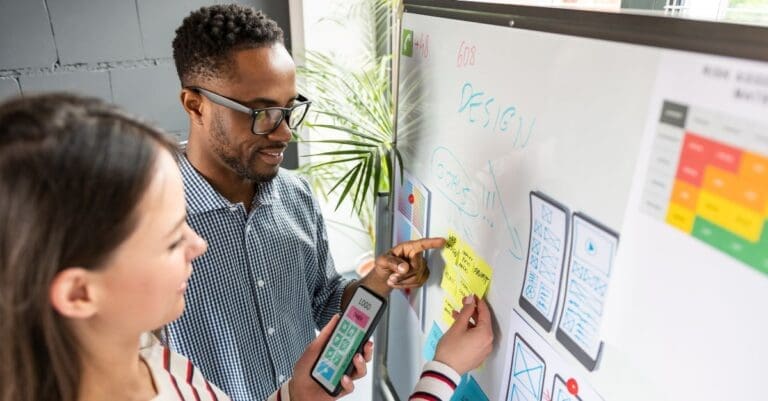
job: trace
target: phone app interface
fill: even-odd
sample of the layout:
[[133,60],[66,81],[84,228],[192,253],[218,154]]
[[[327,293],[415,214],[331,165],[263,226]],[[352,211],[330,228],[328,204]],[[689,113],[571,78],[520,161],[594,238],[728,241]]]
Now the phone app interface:
[[335,329],[323,354],[318,361],[312,374],[319,381],[330,389],[336,388],[352,358],[363,340],[368,329],[372,323],[377,312],[382,306],[382,302],[364,291],[357,291],[340,322]]

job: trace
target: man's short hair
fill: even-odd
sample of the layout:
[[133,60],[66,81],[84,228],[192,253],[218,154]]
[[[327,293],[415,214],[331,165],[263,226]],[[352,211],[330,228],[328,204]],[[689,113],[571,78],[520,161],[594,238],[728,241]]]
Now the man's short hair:
[[233,53],[240,50],[271,46],[276,43],[283,43],[283,32],[276,22],[261,12],[249,7],[234,4],[203,7],[187,16],[177,30],[173,43],[173,55],[178,75],[183,86],[194,84],[199,79],[213,78],[231,73],[232,60]]

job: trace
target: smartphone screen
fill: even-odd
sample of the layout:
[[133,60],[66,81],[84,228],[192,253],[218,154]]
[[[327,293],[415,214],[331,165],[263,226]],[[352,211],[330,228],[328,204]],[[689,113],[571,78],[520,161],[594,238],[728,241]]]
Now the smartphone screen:
[[386,304],[385,300],[363,286],[359,286],[330,337],[312,370],[311,375],[328,393],[335,396],[341,391],[340,380],[350,369],[352,359],[355,354],[361,352],[362,347],[373,331]]

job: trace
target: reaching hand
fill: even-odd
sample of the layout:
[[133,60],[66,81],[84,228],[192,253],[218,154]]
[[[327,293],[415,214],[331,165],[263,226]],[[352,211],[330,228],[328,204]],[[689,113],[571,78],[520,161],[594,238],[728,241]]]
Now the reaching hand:
[[[465,298],[463,307],[450,329],[443,335],[438,344],[435,355],[435,360],[451,367],[461,375],[479,366],[491,352],[493,347],[493,335],[490,312],[485,301],[472,295]],[[475,321],[474,326],[470,321],[470,317]]]
[[429,276],[429,270],[423,257],[423,251],[443,247],[446,242],[444,238],[425,238],[418,240],[407,241],[397,245],[384,254],[376,258],[373,271],[363,279],[363,284],[375,290],[382,295],[386,296],[393,289],[417,288],[424,284]]

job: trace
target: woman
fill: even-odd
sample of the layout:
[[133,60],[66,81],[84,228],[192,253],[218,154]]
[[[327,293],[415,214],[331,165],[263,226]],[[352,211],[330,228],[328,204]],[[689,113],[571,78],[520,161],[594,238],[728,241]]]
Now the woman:
[[[178,148],[159,131],[133,119],[101,101],[59,94],[16,99],[0,106],[0,360],[0,401],[63,400],[67,401],[114,400],[229,400],[184,358],[159,345],[147,333],[177,318],[183,312],[186,283],[191,273],[191,261],[205,251],[207,244],[186,224],[182,181],[174,157]],[[491,350],[492,335],[488,306],[469,297],[456,322],[439,343],[435,357],[412,399],[449,399],[459,375],[479,365]],[[310,377],[310,370],[338,319],[336,315],[309,346],[295,366],[295,376],[269,398],[280,400],[332,400]],[[353,389],[351,380],[344,378],[344,395]],[[477,325],[468,323],[473,315]]]

